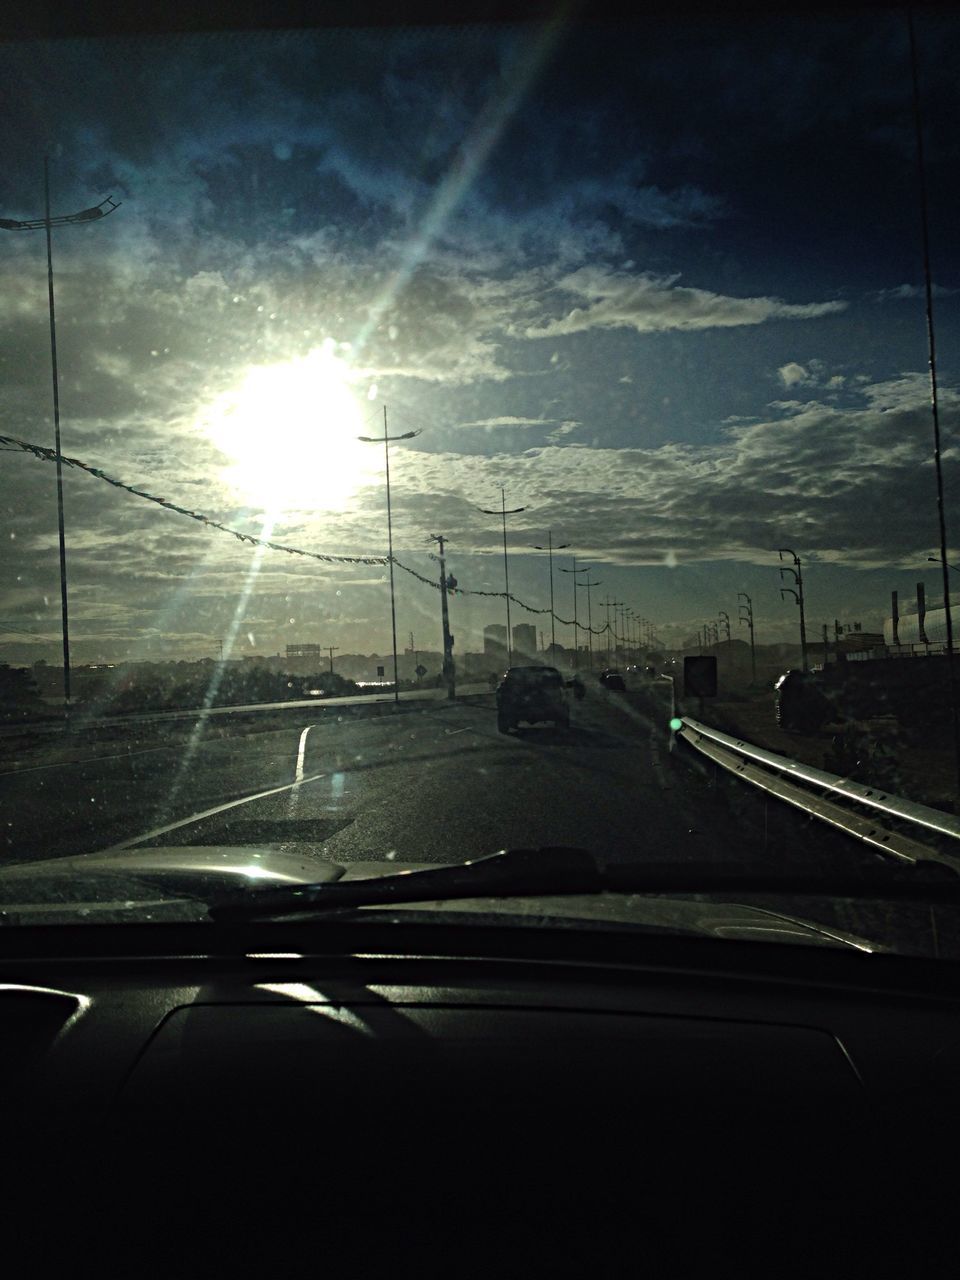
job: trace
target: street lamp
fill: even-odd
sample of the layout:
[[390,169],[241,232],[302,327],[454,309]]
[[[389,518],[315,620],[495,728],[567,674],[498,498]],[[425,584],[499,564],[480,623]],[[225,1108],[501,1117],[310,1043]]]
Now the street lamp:
[[956,572],[960,572],[960,569],[959,569],[948,562],[941,562],[939,557],[928,556],[926,561],[938,564],[947,563],[947,567]]
[[585,587],[587,591],[588,613],[588,644],[589,656],[588,661],[589,665],[588,668],[592,674],[593,668],[593,659],[592,638],[593,634],[592,623],[591,592],[591,587],[602,585],[602,579],[595,582],[587,580],[584,582],[576,582],[576,587]]
[[[573,600],[574,608],[573,624],[574,628],[574,671],[579,670],[579,641],[578,632],[579,628],[578,619],[576,586],[580,585],[574,576],[574,596]],[[584,566],[578,569],[576,563],[576,555],[572,556],[573,564],[573,569],[568,569],[561,567],[561,572],[574,575],[589,572],[589,567]]]
[[[384,405],[383,410],[384,429],[382,438],[385,460],[388,530],[388,554],[390,586],[393,658],[394,686],[394,697],[395,705],[399,700],[398,665],[395,601],[394,564],[392,542],[392,521],[389,462],[389,443],[414,438],[420,434],[420,430],[408,432],[392,437],[387,434],[387,409]],[[358,440],[368,443],[380,443],[381,438],[360,436]]]
[[752,600],[748,593],[742,591],[738,593],[739,622],[748,625],[750,638],[752,673],[752,684],[756,685],[756,658],[755,641],[754,618]]
[[59,554],[61,597],[64,700],[68,710],[71,699],[68,606],[62,471],[58,369],[55,318],[55,304],[51,228],[79,224],[99,220],[119,207],[119,203],[108,197],[95,206],[70,214],[50,217],[49,157],[44,156],[44,190],[45,212],[42,218],[24,220],[0,219],[0,230],[34,230],[45,229],[48,273],[48,293],[56,464]]
[[[807,642],[806,638],[804,598],[802,576],[802,563],[800,558],[792,549],[778,549],[781,563],[780,572],[781,582],[784,574],[791,574],[796,585],[792,588],[780,588],[781,599],[787,594],[793,595],[799,610],[802,668],[805,673],[808,669]],[[784,556],[790,557],[793,563],[793,568],[782,566]]]
[[483,513],[491,515],[501,515],[503,524],[503,540],[507,629],[507,649],[508,667],[512,666],[512,639],[510,615],[510,601],[507,546],[506,519],[507,515],[518,514],[524,511],[524,507],[515,508],[508,511],[505,507],[505,490],[501,486],[501,511],[482,509],[478,509]]
[[[533,549],[543,550],[547,548],[549,559],[550,593],[551,629],[551,649],[554,659],[556,655],[555,625],[554,596],[554,584],[552,560],[552,531],[548,531],[548,544],[546,548],[538,544],[534,544]],[[567,549],[571,544],[558,544],[556,550]]]

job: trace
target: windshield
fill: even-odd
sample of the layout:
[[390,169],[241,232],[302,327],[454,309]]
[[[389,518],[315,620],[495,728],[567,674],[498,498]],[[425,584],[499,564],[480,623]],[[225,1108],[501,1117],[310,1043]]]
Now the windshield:
[[[812,877],[823,885],[800,914],[857,932],[865,920],[830,884],[931,860],[960,869],[960,678],[950,594],[960,589],[958,453],[957,22],[940,9],[656,15],[619,24],[566,4],[529,21],[418,25],[415,5],[402,24],[29,36],[0,44],[0,75],[7,86],[0,193],[3,556],[0,560],[0,895],[11,901],[57,869],[151,876],[151,901],[163,896],[162,868],[178,868],[177,893],[218,865],[277,882],[320,879],[323,865],[374,870],[462,862],[509,848],[579,847],[604,864],[655,862],[688,869],[691,894],[704,867]],[[897,932],[881,910],[866,923],[881,945]],[[945,904],[933,930],[942,950],[954,910]],[[930,946],[931,911],[913,904]]]

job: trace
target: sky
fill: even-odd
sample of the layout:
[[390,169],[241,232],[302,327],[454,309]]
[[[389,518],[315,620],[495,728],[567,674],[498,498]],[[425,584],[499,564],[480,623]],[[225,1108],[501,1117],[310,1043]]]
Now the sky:
[[[677,645],[724,609],[737,626],[738,592],[750,594],[760,642],[797,638],[797,607],[780,596],[779,547],[802,556],[810,634],[836,619],[879,630],[893,591],[939,593],[938,534],[915,140],[906,23],[891,14],[579,27],[566,18],[535,26],[370,29],[10,43],[0,48],[0,78],[14,90],[0,121],[0,218],[43,216],[43,153],[50,155],[52,213],[78,212],[111,195],[121,206],[106,219],[53,230],[63,454],[232,529],[310,552],[375,562],[338,564],[256,547],[72,467],[63,473],[73,661],[155,658],[278,653],[286,643],[331,643],[344,652],[387,652],[390,636],[384,448],[356,437],[418,432],[390,451],[394,555],[404,567],[436,579],[432,534],[448,538],[448,568],[467,591],[503,591],[502,521],[481,509],[525,508],[508,519],[510,591],[537,610],[551,603],[547,556],[531,548],[553,538],[556,612],[573,616],[573,554],[591,582],[595,625],[607,598],[622,601]],[[957,27],[943,12],[917,21],[950,559],[960,565],[957,527],[960,293],[955,217],[958,158]],[[15,444],[0,447],[0,661],[58,660],[60,627],[55,468]],[[0,436],[53,447],[44,232],[3,230],[0,240]],[[440,648],[439,591],[397,568],[398,641]],[[480,647],[484,625],[505,620],[502,600],[465,594],[450,599],[455,652]],[[512,607],[512,622],[534,622],[550,640],[550,616]]]

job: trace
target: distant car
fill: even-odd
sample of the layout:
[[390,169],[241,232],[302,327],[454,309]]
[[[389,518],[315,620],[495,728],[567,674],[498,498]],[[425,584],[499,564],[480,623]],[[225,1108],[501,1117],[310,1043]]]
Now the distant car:
[[498,730],[503,733],[518,726],[521,721],[529,722],[552,721],[555,725],[565,728],[569,726],[570,715],[565,683],[559,671],[549,666],[510,667],[497,690],[497,716]]
[[618,670],[610,669],[604,671],[600,676],[600,683],[605,687],[609,689],[624,691],[626,687],[623,677]]

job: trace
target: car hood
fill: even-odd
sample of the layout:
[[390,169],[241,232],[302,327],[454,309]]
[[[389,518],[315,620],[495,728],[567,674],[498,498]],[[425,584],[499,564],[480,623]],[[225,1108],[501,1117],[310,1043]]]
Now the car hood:
[[[300,884],[344,882],[438,867],[438,863],[384,861],[339,862],[281,848],[238,846],[176,847],[113,851],[20,864],[0,870],[0,920],[9,923],[101,923],[137,920],[194,920],[206,918],[205,904],[237,889],[253,885],[278,888]],[[887,950],[881,943],[777,909],[694,894],[689,897],[610,893],[524,897],[484,897],[391,906],[390,910],[429,911],[464,914],[465,923],[480,916],[506,915],[528,921],[647,927],[716,938],[852,948],[867,952]]]

